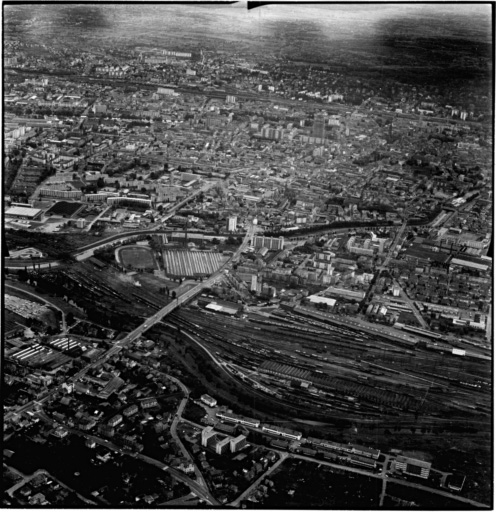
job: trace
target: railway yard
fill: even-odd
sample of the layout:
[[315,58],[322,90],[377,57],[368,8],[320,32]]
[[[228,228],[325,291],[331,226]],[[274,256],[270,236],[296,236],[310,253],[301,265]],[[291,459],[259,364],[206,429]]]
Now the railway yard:
[[426,428],[452,427],[458,423],[468,430],[489,430],[491,409],[490,394],[490,371],[486,362],[478,358],[460,357],[430,348],[428,343],[407,346],[380,336],[374,336],[314,320],[299,314],[277,310],[270,314],[249,314],[240,320],[196,310],[183,309],[172,314],[167,319],[167,323],[190,335],[209,351],[216,363],[238,381],[255,393],[287,406],[297,417],[314,419],[322,422],[347,419],[355,425],[373,425],[377,427]]

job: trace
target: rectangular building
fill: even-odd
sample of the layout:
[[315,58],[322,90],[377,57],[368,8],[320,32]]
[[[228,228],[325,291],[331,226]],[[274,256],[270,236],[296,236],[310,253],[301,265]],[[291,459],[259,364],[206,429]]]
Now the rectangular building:
[[118,414],[114,416],[108,421],[108,424],[109,426],[114,427],[121,423],[122,423],[123,419],[122,415]]
[[21,219],[36,221],[40,218],[43,212],[41,209],[14,206],[8,209],[5,213],[6,218]]
[[207,405],[211,407],[215,407],[217,404],[217,400],[213,398],[206,394],[205,394],[201,396],[200,400]]
[[397,456],[395,462],[395,468],[405,474],[414,476],[425,479],[429,477],[431,467],[431,463],[420,460],[414,459],[407,457],[401,456]]
[[216,434],[213,430],[213,426],[207,426],[202,432],[201,443],[202,441],[202,446],[206,447],[208,444],[208,440],[214,436],[216,436]]
[[228,231],[233,232],[231,231],[236,231],[237,227],[237,218],[236,216],[232,216],[227,219],[227,226],[226,226]]
[[273,237],[257,236],[253,236],[253,245],[255,248],[266,247],[270,250],[280,250],[284,249],[284,237],[278,237],[280,238]]
[[229,451],[230,447],[230,443],[231,439],[227,436],[226,438],[217,442],[215,446],[215,452],[219,455],[221,455]]
[[232,453],[234,453],[240,450],[245,447],[247,443],[246,438],[247,437],[243,435],[239,435],[238,437],[230,439],[230,448]]

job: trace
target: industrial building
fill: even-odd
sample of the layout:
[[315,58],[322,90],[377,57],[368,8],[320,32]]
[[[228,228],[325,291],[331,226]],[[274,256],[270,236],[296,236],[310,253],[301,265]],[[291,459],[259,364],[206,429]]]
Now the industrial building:
[[42,215],[43,211],[40,209],[14,206],[5,211],[5,218],[20,219],[35,221],[40,219]]

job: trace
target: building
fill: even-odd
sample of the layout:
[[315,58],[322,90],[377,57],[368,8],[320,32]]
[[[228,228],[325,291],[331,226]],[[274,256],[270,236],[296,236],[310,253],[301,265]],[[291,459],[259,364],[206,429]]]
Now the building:
[[358,445],[353,445],[352,448],[352,452],[357,455],[369,458],[372,458],[376,460],[379,458],[381,452],[379,450],[371,448]]
[[375,469],[377,464],[376,461],[367,457],[363,457],[359,455],[351,455],[348,459],[350,463],[354,465],[366,467],[371,469]]
[[235,435],[237,426],[232,425],[228,425],[221,422],[217,422],[214,426],[215,429],[223,434],[232,436]]
[[227,222],[227,230],[231,232],[236,231],[237,227],[237,217],[235,216],[231,216],[233,217],[228,217]]
[[276,435],[288,438],[297,440],[301,440],[302,436],[302,433],[297,431],[280,427],[264,424],[261,431],[268,433],[272,435]]
[[175,92],[173,88],[167,87],[158,87],[157,92],[157,94],[166,95],[174,95]]
[[151,398],[147,398],[140,400],[140,405],[142,409],[146,409],[158,406],[158,402],[156,398],[154,397],[149,397]]
[[215,407],[217,404],[217,400],[213,398],[206,394],[205,394],[201,396],[200,400],[207,405],[211,407]]
[[138,411],[138,406],[135,404],[130,405],[130,406],[123,410],[123,415],[127,417],[128,417],[137,413]]
[[395,469],[400,471],[405,474],[414,476],[425,479],[429,477],[431,467],[431,463],[407,457],[401,456],[397,456],[395,462]]
[[253,236],[253,245],[255,248],[266,247],[270,250],[280,250],[284,249],[284,237],[278,237],[280,238],[273,237],[257,236]]
[[238,437],[230,439],[230,448],[232,453],[234,453],[242,449],[247,445],[246,436],[245,436],[241,434]]
[[107,198],[110,197],[117,197],[120,195],[116,192],[100,192],[102,193],[89,194],[85,194],[82,198],[85,202],[93,203],[106,202]]
[[43,211],[41,209],[22,207],[15,206],[8,209],[5,213],[5,218],[20,219],[35,221],[40,219],[42,215]]
[[313,137],[321,139],[325,139],[325,119],[323,115],[319,114],[315,116],[312,133]]
[[274,140],[279,140],[283,139],[284,134],[284,130],[280,129],[276,129],[271,127],[263,127],[261,131],[261,136],[264,138]]
[[39,193],[40,197],[52,197],[66,199],[80,199],[84,194],[79,190],[65,190],[46,188],[40,188]]
[[122,415],[118,414],[114,416],[108,421],[108,426],[113,427],[114,427],[122,423],[123,419]]
[[101,114],[99,113],[106,114],[107,112],[107,107],[105,104],[101,104],[95,103],[92,108],[92,109],[95,114]]
[[447,477],[447,479],[446,483],[448,488],[455,491],[461,491],[463,487],[465,482],[466,476],[461,474],[452,474]]
[[206,126],[209,130],[210,129],[221,126],[223,123],[223,118],[220,117],[215,115],[208,115],[206,119]]
[[111,206],[116,206],[118,205],[130,207],[137,206],[142,208],[146,207],[148,209],[152,209],[152,200],[150,199],[141,198],[133,197],[120,196],[118,197],[107,197],[107,203]]
[[235,103],[236,101],[236,96],[232,95],[227,95],[226,100],[227,103]]
[[258,290],[258,276],[255,274],[254,273],[251,277],[251,284],[250,291],[254,291],[257,292]]
[[229,451],[231,438],[227,437],[226,438],[216,442],[215,448],[215,452],[219,455],[221,455]]
[[218,418],[224,421],[235,423],[252,427],[257,428],[260,426],[260,421],[252,418],[240,416],[235,415],[231,413],[225,413],[217,412],[216,415]]
[[208,446],[208,443],[209,439],[216,436],[216,434],[213,430],[213,426],[207,426],[202,432],[201,442],[204,447]]

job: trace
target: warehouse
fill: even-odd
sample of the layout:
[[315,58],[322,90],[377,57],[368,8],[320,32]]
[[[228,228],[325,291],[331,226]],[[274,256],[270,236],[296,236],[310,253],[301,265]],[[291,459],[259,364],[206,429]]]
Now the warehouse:
[[14,206],[8,209],[5,213],[6,218],[20,219],[29,220],[35,221],[40,219],[42,215],[43,211],[40,209]]

